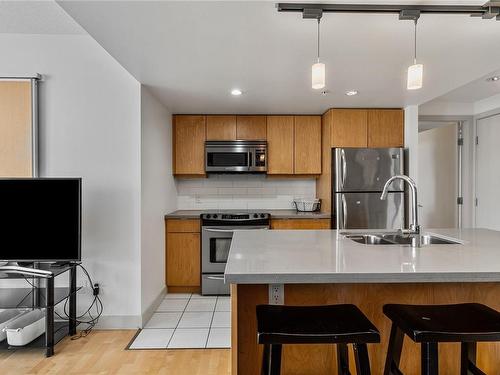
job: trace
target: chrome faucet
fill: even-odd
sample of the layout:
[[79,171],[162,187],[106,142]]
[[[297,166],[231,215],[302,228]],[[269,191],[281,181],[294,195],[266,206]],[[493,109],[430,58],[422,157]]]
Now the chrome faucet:
[[415,235],[415,240],[414,244],[416,247],[420,247],[420,238],[421,228],[418,222],[418,209],[417,192],[417,188],[416,184],[413,179],[405,175],[395,175],[387,180],[384,186],[382,194],[380,198],[381,200],[385,200],[387,197],[389,187],[392,182],[399,179],[405,181],[410,187],[412,199],[412,222],[409,226],[407,233],[411,235]]

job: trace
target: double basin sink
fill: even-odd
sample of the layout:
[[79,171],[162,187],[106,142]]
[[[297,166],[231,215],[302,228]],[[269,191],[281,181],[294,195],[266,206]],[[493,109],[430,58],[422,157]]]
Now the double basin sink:
[[[416,235],[410,235],[389,233],[369,234],[352,234],[345,234],[345,237],[358,243],[369,245],[403,245],[418,246]],[[439,245],[450,244],[454,245],[459,244],[463,244],[459,241],[440,237],[429,234],[420,235],[420,246],[434,244]]]

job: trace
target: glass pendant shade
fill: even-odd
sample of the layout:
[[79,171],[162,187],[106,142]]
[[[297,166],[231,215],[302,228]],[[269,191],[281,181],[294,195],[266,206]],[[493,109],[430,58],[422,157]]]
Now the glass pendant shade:
[[318,62],[312,65],[312,88],[315,89],[321,89],[325,87],[325,64],[323,63]]
[[407,89],[410,90],[414,90],[422,88],[423,84],[423,65],[421,64],[413,64],[415,65],[411,65],[408,69],[407,78]]

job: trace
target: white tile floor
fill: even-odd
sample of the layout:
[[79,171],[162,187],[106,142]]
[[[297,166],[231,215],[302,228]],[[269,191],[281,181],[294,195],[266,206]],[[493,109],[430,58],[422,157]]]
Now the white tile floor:
[[195,294],[167,294],[158,309],[129,347],[131,349],[156,349],[221,348],[230,348],[230,297],[207,297]]

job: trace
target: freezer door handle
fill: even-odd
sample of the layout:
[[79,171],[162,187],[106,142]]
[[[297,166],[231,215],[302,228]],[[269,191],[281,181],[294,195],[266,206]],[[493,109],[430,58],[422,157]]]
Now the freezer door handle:
[[346,228],[347,220],[347,205],[345,195],[342,195],[342,214],[343,220],[342,224],[342,229]]

